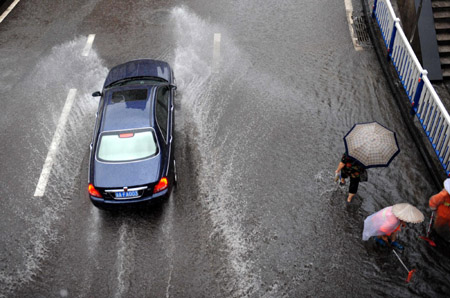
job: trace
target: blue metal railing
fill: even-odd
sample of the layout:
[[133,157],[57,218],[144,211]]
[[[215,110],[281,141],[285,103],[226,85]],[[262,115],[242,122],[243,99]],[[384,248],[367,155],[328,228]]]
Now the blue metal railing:
[[400,21],[396,16],[389,0],[374,0],[372,15],[376,20],[379,26],[388,54],[387,60],[392,61],[400,80],[412,105],[412,111],[417,117],[441,164],[448,175],[450,175],[450,117],[433,87],[427,76],[427,71],[423,69],[408,41],[400,25]]

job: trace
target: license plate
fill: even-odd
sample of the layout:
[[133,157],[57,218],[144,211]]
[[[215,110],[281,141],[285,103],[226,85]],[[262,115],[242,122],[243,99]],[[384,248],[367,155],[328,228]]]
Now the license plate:
[[115,198],[118,199],[122,199],[126,198],[137,197],[138,195],[138,191],[129,191],[125,192],[116,192],[115,194]]

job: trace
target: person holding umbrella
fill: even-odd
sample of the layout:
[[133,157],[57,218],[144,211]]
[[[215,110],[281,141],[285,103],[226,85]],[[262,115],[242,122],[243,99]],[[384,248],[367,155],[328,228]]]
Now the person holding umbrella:
[[406,223],[419,223],[424,220],[424,216],[421,211],[408,203],[402,203],[387,207],[367,217],[364,222],[363,239],[365,241],[372,237],[376,237],[374,241],[383,246],[391,246],[401,250],[403,250],[403,246],[396,241],[397,235],[401,228],[406,226]]
[[444,182],[444,187],[441,192],[432,196],[429,200],[429,206],[433,212],[436,211],[436,218],[433,227],[436,232],[446,241],[450,242],[450,183],[450,179],[446,179]]
[[400,151],[395,133],[376,122],[371,122],[367,123],[356,123],[344,137],[344,142],[346,151],[336,171],[337,175],[341,170],[341,184],[345,183],[345,178],[350,176],[350,187],[347,202],[351,202],[356,193],[360,179],[360,175],[366,168],[377,167],[387,167],[394,158]]
[[350,203],[352,199],[356,194],[359,185],[361,173],[366,169],[362,166],[359,162],[353,158],[349,157],[346,153],[344,153],[338,166],[335,173],[341,177],[340,185],[345,185],[345,178],[350,178],[349,194],[347,198],[347,202]]

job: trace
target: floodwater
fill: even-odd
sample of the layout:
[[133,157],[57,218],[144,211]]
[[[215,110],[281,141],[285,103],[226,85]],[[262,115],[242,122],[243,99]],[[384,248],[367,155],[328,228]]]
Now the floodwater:
[[[91,206],[86,197],[87,154],[97,103],[89,94],[99,88],[109,68],[123,61],[112,57],[115,52],[99,45],[85,61],[79,56],[86,39],[80,36],[46,51],[26,80],[3,92],[9,96],[24,85],[32,89],[44,107],[49,88],[55,88],[59,98],[66,95],[56,87],[77,88],[77,99],[67,126],[67,131],[45,197],[41,200],[32,197],[33,185],[19,206],[5,190],[1,191],[5,207],[15,215],[5,219],[2,264],[0,294],[5,296],[86,297],[267,297],[348,296],[443,297],[450,291],[450,263],[448,245],[441,243],[434,249],[417,238],[425,233],[427,223],[410,225],[400,233],[400,241],[406,248],[401,257],[407,267],[418,269],[410,283],[405,283],[407,273],[392,252],[378,249],[373,242],[361,241],[364,218],[385,207],[405,201],[415,205],[428,217],[427,200],[437,191],[405,126],[371,47],[356,52],[351,41],[342,1],[323,1],[264,1],[236,1],[224,3],[193,1],[189,6],[177,4],[146,14],[147,5],[137,4],[126,11],[138,24],[164,23],[163,38],[171,49],[156,45],[151,57],[169,61],[174,68],[178,89],[176,112],[176,154],[180,183],[168,202],[149,211],[115,213],[101,212]],[[345,149],[342,138],[355,122],[377,121],[395,131],[402,151],[388,168],[369,169],[369,182],[362,183],[352,203],[346,204],[347,187],[333,184],[334,172]],[[57,115],[42,114],[33,116],[39,125],[35,133],[45,132],[43,143],[49,144]],[[31,134],[25,138],[26,152],[44,157],[34,159],[29,168],[38,174],[46,152],[44,144],[34,148]],[[220,52],[214,50],[213,37],[220,32]],[[142,56],[144,46],[140,45],[134,54]],[[28,214],[19,208],[28,204]],[[37,77],[43,78],[39,84],[34,83]],[[13,119],[1,119],[8,125]],[[14,233],[20,225],[22,233]]]
[[[175,62],[183,97],[183,104],[192,106],[193,121],[202,136],[199,151],[210,153],[202,155],[203,164],[200,178],[206,185],[208,195],[205,201],[230,251],[233,275],[238,275],[240,295],[251,293],[269,297],[330,296],[390,295],[399,297],[447,295],[449,274],[448,245],[435,250],[416,238],[425,233],[426,224],[411,225],[399,237],[407,247],[401,258],[405,263],[418,270],[412,283],[405,284],[407,273],[393,254],[388,251],[379,251],[372,242],[364,243],[361,238],[364,218],[387,206],[402,202],[408,202],[418,207],[428,216],[427,200],[434,191],[431,180],[406,129],[380,70],[372,47],[359,52],[332,30],[337,25],[324,24],[320,27],[314,26],[314,38],[305,30],[289,39],[252,42],[259,35],[254,32],[284,31],[283,25],[270,18],[250,29],[251,34],[241,37],[241,41],[227,40],[221,50],[222,67],[219,74],[192,73],[193,66],[204,63],[202,51],[210,40],[203,41],[202,36],[211,36],[217,30],[184,9],[173,11],[185,30],[177,39],[180,43]],[[377,121],[397,132],[402,151],[390,167],[369,170],[369,182],[360,184],[358,195],[351,204],[345,203],[347,188],[332,184],[334,172],[344,148],[342,138],[355,122]],[[256,4],[251,7],[256,15],[269,15],[268,11]],[[294,21],[299,28],[309,24],[298,16]],[[313,6],[309,14],[324,12]],[[286,3],[280,10],[289,11],[291,7]]]

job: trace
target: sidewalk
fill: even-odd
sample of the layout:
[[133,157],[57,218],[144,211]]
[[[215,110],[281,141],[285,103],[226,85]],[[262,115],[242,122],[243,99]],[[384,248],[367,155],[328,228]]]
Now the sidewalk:
[[[361,0],[363,11],[367,21],[368,29],[371,40],[381,67],[385,75],[388,84],[394,97],[395,102],[400,110],[401,116],[420,154],[418,158],[422,158],[435,185],[436,191],[442,190],[442,183],[446,178],[446,174],[436,154],[416,116],[410,115],[411,105],[402,84],[399,79],[396,71],[392,63],[387,61],[387,51],[377,23],[372,17],[373,0]],[[450,95],[449,88],[443,83],[432,84],[447,110],[450,111]],[[400,14],[398,11],[397,0],[390,0],[396,14],[400,19]]]

